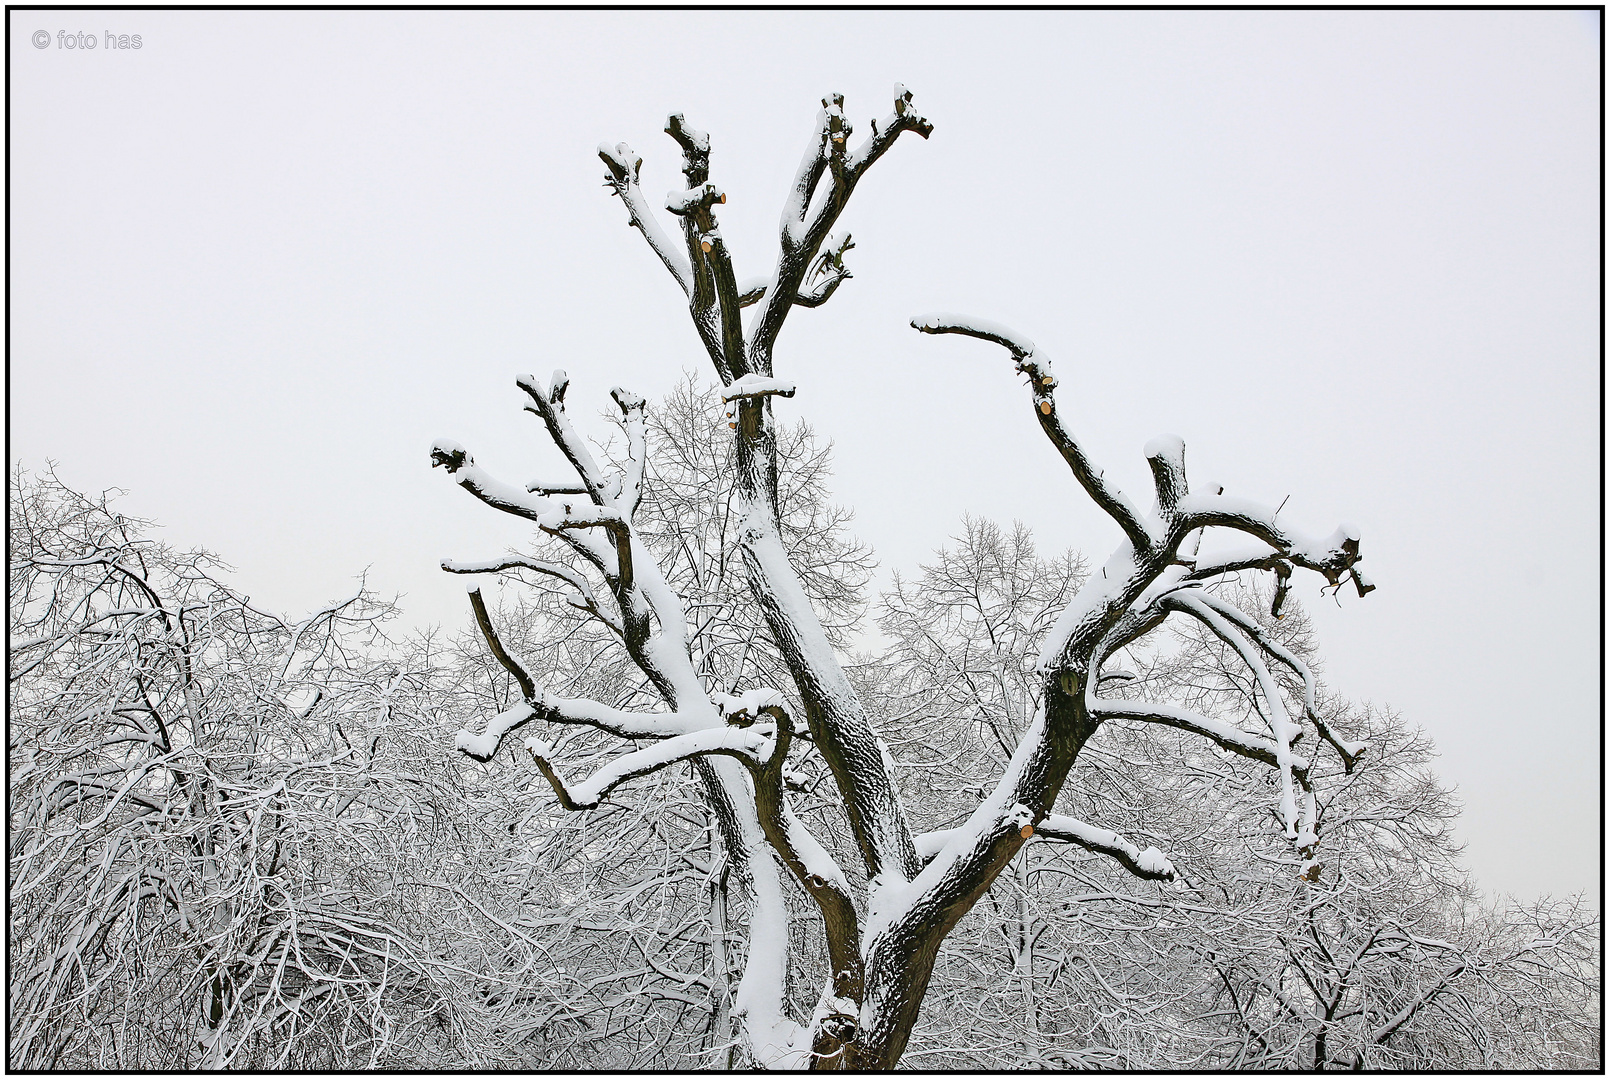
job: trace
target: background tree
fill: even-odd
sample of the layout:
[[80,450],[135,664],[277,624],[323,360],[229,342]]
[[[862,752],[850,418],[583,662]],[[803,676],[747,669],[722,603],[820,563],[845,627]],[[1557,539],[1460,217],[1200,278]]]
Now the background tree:
[[481,1060],[457,976],[465,969],[465,943],[434,929],[428,880],[451,879],[463,824],[457,775],[431,748],[436,736],[429,703],[436,687],[428,652],[407,656],[387,648],[378,626],[391,612],[362,591],[295,624],[266,613],[214,576],[219,562],[204,551],[178,551],[148,538],[146,523],[66,488],[53,477],[18,474],[9,488],[8,660],[10,1061],[26,1068],[365,1067]]
[[[1150,885],[1114,862],[1059,844],[1031,843],[946,943],[907,1059],[931,1067],[1123,1067],[1143,1069],[1401,1067],[1578,1068],[1598,1060],[1592,976],[1599,939],[1598,920],[1578,903],[1481,908],[1459,864],[1451,829],[1459,807],[1428,771],[1431,745],[1392,715],[1353,706],[1317,685],[1314,700],[1331,725],[1368,738],[1375,761],[1350,773],[1327,757],[1314,778],[1325,865],[1299,877],[1267,826],[1271,808],[1254,765],[1205,752],[1199,740],[1110,722],[1086,746],[1070,780],[1080,815],[1098,816],[1138,842],[1163,844],[1172,876]],[[1005,752],[997,732],[1036,708],[1038,688],[1012,651],[992,647],[1010,634],[1055,617],[1064,591],[1084,574],[1071,554],[1050,561],[1037,556],[1025,531],[968,519],[960,536],[913,580],[898,579],[882,600],[880,624],[891,645],[864,673],[883,680],[877,713],[899,719],[900,777],[936,809],[949,797],[961,814],[978,763]],[[1254,717],[1258,694],[1223,641],[1199,625],[1184,624],[1131,647],[1129,687],[1220,717]],[[1310,622],[1293,600],[1278,619],[1267,615],[1272,599],[1226,581],[1220,588],[1277,645],[1313,665]],[[1515,1025],[1498,1005],[1508,995],[1537,1017],[1535,1025]],[[1280,690],[1296,704],[1305,689],[1289,670]]]
[[[840,96],[824,100],[815,136],[784,204],[778,260],[769,278],[738,282],[714,213],[727,196],[709,181],[710,139],[673,115],[665,128],[682,148],[686,189],[669,196],[666,207],[682,220],[683,245],[671,244],[637,186],[641,160],[625,144],[600,149],[610,187],[688,299],[696,330],[721,380],[735,441],[736,482],[732,503],[749,590],[790,677],[797,703],[768,685],[733,693],[701,670],[691,609],[666,579],[639,524],[647,456],[642,398],[613,389],[626,439],[625,458],[613,469],[601,466],[565,412],[566,374],[516,380],[577,475],[519,486],[496,479],[455,442],[438,442],[431,457],[463,487],[495,509],[527,519],[568,549],[566,562],[523,559],[523,569],[564,583],[568,601],[615,633],[658,700],[655,709],[629,708],[585,697],[559,697],[537,681],[497,633],[477,590],[470,597],[489,648],[521,689],[520,699],[456,745],[473,758],[490,759],[510,732],[537,721],[552,733],[590,726],[632,745],[578,781],[565,779],[562,748],[532,736],[525,747],[565,808],[588,811],[627,781],[692,761],[730,859],[743,868],[751,896],[749,950],[733,1003],[752,1053],[762,1064],[889,1068],[899,1060],[915,1023],[940,945],[1037,830],[1128,859],[1145,876],[1167,874],[1158,856],[1055,809],[1074,760],[1103,722],[1128,721],[1189,731],[1274,770],[1276,818],[1305,876],[1319,865],[1314,752],[1296,745],[1310,723],[1350,770],[1365,748],[1340,737],[1317,712],[1306,666],[1260,631],[1255,621],[1205,588],[1226,574],[1264,570],[1277,577],[1276,614],[1295,568],[1315,571],[1336,587],[1351,579],[1361,596],[1373,587],[1358,571],[1358,533],[1345,526],[1323,540],[1288,531],[1269,506],[1188,489],[1181,441],[1164,436],[1147,445],[1157,503],[1144,515],[1095,468],[1058,413],[1050,363],[1019,334],[978,320],[936,314],[913,322],[924,333],[961,333],[1003,345],[1028,381],[1035,416],[1087,495],[1121,528],[1126,541],[1059,614],[1037,651],[1042,700],[999,775],[988,781],[960,826],[916,834],[901,800],[896,772],[790,559],[780,527],[778,444],[771,398],[794,396],[794,384],[773,377],[774,342],[793,307],[820,305],[844,282],[848,237],[828,238],[857,183],[904,130],[932,131],[897,85],[893,110],[854,151]],[[1257,689],[1255,729],[1171,703],[1101,695],[1105,662],[1175,615],[1201,623],[1234,650]],[[787,782],[807,743],[826,765],[860,865],[853,879],[792,804]],[[808,1018],[789,1012],[787,948],[791,928],[784,873],[817,907],[829,969]],[[1204,530],[1236,533],[1256,543],[1225,557],[1197,559]],[[1301,707],[1290,708],[1270,668],[1284,665],[1305,680]],[[453,567],[462,571],[508,570],[510,559]]]
[[[263,867],[221,874],[199,907],[235,903],[237,926],[220,941],[205,920],[163,922],[157,896],[122,910],[116,875],[86,885],[96,831],[73,840],[55,815],[63,858],[41,872],[15,908],[12,937],[15,1065],[400,1064],[487,1068],[668,1068],[751,1062],[731,1006],[742,974],[750,900],[688,765],[645,777],[584,814],[554,807],[541,774],[507,755],[470,770],[452,766],[438,732],[508,706],[520,688],[481,640],[380,642],[368,620],[331,628],[340,673],[291,680],[274,709],[238,707],[245,673],[265,684],[263,650],[289,622],[255,612],[268,636],[207,632],[199,680],[218,746],[329,738],[329,721],[367,756],[367,783],[337,764],[294,774],[286,794],[284,906],[254,900]],[[1273,829],[1260,766],[1221,758],[1188,734],[1108,722],[1081,753],[1063,808],[1109,825],[1175,872],[1139,879],[1109,853],[1036,835],[944,943],[906,1059],[927,1066],[1273,1067],[1312,1062],[1322,1033],[1329,1060],[1537,1067],[1597,1061],[1597,920],[1564,904],[1482,911],[1467,903],[1447,828],[1455,807],[1422,768],[1430,747],[1386,716],[1348,706],[1317,687],[1320,709],[1381,751],[1373,765],[1319,783],[1326,869],[1317,884],[1297,879]],[[1077,557],[1039,558],[1025,530],[969,520],[953,545],[883,597],[885,648],[846,667],[868,714],[887,735],[895,779],[919,829],[943,830],[961,820],[1040,688],[1013,635],[1040,634],[1085,575]],[[653,490],[685,488],[656,534],[658,565],[686,596],[701,562],[709,619],[710,673],[742,683],[781,666],[766,634],[745,627],[734,532],[722,508],[732,487],[731,442],[712,397],[685,386],[650,414]],[[56,638],[57,661],[39,664],[42,634],[13,633],[13,730],[13,855],[26,864],[41,788],[83,782],[83,756],[38,756],[58,737],[29,724],[75,714],[85,695],[110,692],[103,664],[131,628],[122,626],[97,652],[68,657],[72,634]],[[555,691],[630,701],[642,688],[617,636],[559,595],[510,593],[490,613]],[[106,502],[17,478],[12,535],[44,537],[11,563],[14,604],[44,579],[64,598],[106,564],[62,559],[82,523],[119,521]],[[1215,635],[1160,633],[1132,647],[1124,663],[1149,695],[1245,719],[1246,685]],[[828,451],[797,426],[783,430],[784,533],[796,558],[825,565],[858,551],[821,486]],[[228,994],[279,1022],[205,1024],[216,989],[201,973],[253,919],[299,931],[277,991],[254,955],[238,961]],[[793,807],[853,874],[854,846],[822,761],[806,747],[792,762]],[[788,902],[787,1008],[798,1016],[812,1007],[827,961],[809,900],[796,892]],[[167,563],[197,557],[152,544],[142,524],[123,519],[122,561],[161,585]],[[1275,621],[1267,597],[1236,599],[1276,641],[1308,660],[1307,621],[1293,604]],[[92,912],[111,912],[109,936],[160,928],[122,951],[34,952],[36,942],[84,940]],[[182,844],[198,827],[173,814],[124,820],[158,830],[123,870]],[[376,986],[351,925],[384,926],[393,981]],[[860,571],[844,568],[814,604],[860,603]],[[609,759],[613,739],[579,728],[565,753]],[[1310,941],[1315,932],[1331,955],[1362,956],[1337,979]],[[1367,1012],[1308,990],[1328,977]],[[71,981],[83,956],[96,984],[88,994]],[[152,613],[120,600],[109,623]],[[46,609],[14,606],[14,631]],[[239,828],[225,812],[213,824],[226,837]],[[703,447],[674,445],[679,431],[703,438]],[[206,760],[215,774],[230,758],[219,748]],[[85,902],[40,903],[54,889]],[[185,977],[149,978],[165,962]],[[249,849],[222,845],[225,863]]]

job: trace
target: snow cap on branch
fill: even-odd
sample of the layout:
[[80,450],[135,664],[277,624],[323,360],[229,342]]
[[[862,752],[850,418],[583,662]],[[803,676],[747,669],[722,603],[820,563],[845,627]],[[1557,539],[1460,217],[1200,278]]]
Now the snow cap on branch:
[[666,197],[666,209],[674,215],[683,216],[701,210],[705,210],[716,204],[725,204],[727,200],[726,194],[710,182],[699,187],[686,190],[669,192]]
[[1009,350],[1019,371],[1030,376],[1036,395],[1043,394],[1057,385],[1048,360],[1037,356],[1035,343],[1001,323],[949,312],[936,312],[919,316],[911,320],[912,327],[926,334],[957,334],[974,337],[1001,345]]
[[503,738],[508,732],[529,722],[536,714],[535,708],[528,703],[523,702],[494,717],[488,724],[484,733],[478,735],[461,728],[455,735],[455,748],[479,761],[487,761],[496,753]]
[[629,145],[623,142],[612,147],[605,143],[601,143],[598,148],[598,154],[609,169],[615,181],[622,183],[636,183],[638,178],[643,159],[631,149]]
[[646,400],[641,396],[629,390],[619,387],[612,387],[610,391],[611,396],[616,402],[623,414],[646,407]]
[[760,397],[773,395],[791,398],[796,395],[796,387],[794,383],[753,374],[747,374],[735,380],[721,390],[721,398],[725,403],[742,398]]
[[682,112],[668,115],[664,130],[686,148],[699,153],[709,154],[710,149],[710,139],[707,133],[687,126]]
[[751,689],[740,695],[729,695],[717,692],[711,695],[711,699],[728,723],[741,722],[752,722],[760,717],[765,710],[783,708],[784,698],[780,692],[771,688],[759,687]]
[[466,466],[473,466],[474,460],[462,445],[452,440],[443,439],[435,442],[431,451],[432,467],[446,467],[451,475]]

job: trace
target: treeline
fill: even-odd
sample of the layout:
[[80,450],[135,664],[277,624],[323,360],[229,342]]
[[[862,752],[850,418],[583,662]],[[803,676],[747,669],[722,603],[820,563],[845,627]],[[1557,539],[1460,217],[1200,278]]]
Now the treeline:
[[[522,691],[476,631],[400,634],[393,606],[364,591],[296,621],[259,608],[230,586],[215,556],[162,543],[113,501],[16,470],[8,496],[9,1062],[12,1069],[691,1069],[751,1064],[734,1012],[752,891],[684,764],[620,787],[595,810],[567,813],[527,754],[510,751],[482,765],[454,752],[454,736],[517,704]],[[1111,833],[1031,841],[946,942],[904,1061],[921,1068],[1323,1069],[1593,1069],[1601,1067],[1599,915],[1577,899],[1484,907],[1458,860],[1455,801],[1429,771],[1430,741],[1395,715],[1349,702],[1320,685],[1313,692],[1330,727],[1369,747],[1356,767],[1317,757],[1319,853],[1302,864],[1270,821],[1274,778],[1256,764],[1151,726],[1109,720],[1081,754],[1062,807]],[[956,826],[1002,770],[1039,705],[1035,647],[1088,575],[1078,555],[1039,556],[1026,529],[970,520],[932,563],[870,598],[871,560],[825,495],[826,449],[803,427],[784,433],[783,535],[834,644],[850,654],[863,619],[875,620],[886,646],[849,666],[921,833]],[[718,413],[688,384],[651,412],[651,455],[637,527],[689,612],[692,650],[709,693],[788,684],[777,650],[748,600],[729,506],[733,475]],[[653,691],[583,594],[525,567],[504,573],[533,587],[493,606],[502,637],[552,692],[642,708]],[[1129,653],[1126,689],[1233,722],[1256,719],[1257,693],[1220,640],[1199,627],[1159,633]],[[786,775],[799,815],[850,868],[852,842],[827,769],[807,744]],[[786,961],[790,1007],[807,1016],[829,975],[814,907],[795,888]],[[577,775],[604,764],[617,741],[587,727],[543,734]],[[1301,658],[1314,651],[1307,619],[1290,599],[1282,618],[1260,616],[1258,631]],[[1243,610],[1269,612],[1268,597],[1241,596]],[[1301,679],[1284,671],[1282,692],[1302,697]]]

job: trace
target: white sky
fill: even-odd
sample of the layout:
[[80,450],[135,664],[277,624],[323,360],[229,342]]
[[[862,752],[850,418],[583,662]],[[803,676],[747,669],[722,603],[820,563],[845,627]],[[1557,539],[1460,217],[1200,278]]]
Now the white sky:
[[[1144,441],[1165,430],[1185,437],[1192,480],[1285,506],[1290,522],[1326,534],[1341,520],[1360,524],[1374,595],[1319,602],[1317,577],[1299,582],[1339,691],[1395,707],[1437,739],[1441,774],[1464,798],[1468,860],[1488,893],[1598,892],[1600,876],[1600,33],[1598,12],[667,12],[10,12],[10,456],[85,488],[127,487],[126,510],[162,521],[172,542],[218,550],[261,604],[299,612],[345,592],[362,570],[421,622],[464,619],[462,584],[434,569],[441,556],[488,557],[524,535],[427,467],[432,440],[452,436],[513,482],[553,470],[512,380],[567,367],[575,416],[601,414],[613,383],[655,398],[687,368],[708,372],[675,287],[602,187],[596,144],[627,140],[643,157],[651,197],[680,185],[675,145],[660,130],[671,110],[712,134],[722,224],[742,276],[770,272],[780,203],[825,92],[843,91],[859,139],[902,80],[937,130],[927,143],[907,134],[866,178],[845,215],[855,275],[823,309],[795,311],[781,339],[776,373],[802,387],[779,413],[805,416],[837,444],[838,494],[887,568],[912,568],[956,531],[962,511],[1031,524],[1045,552],[1072,544],[1102,562],[1120,535],[1083,497],[1037,428],[1005,354],[986,344],[916,335],[908,318],[941,308],[1013,324],[1056,360],[1065,411],[1108,474],[1149,503]],[[141,34],[142,50],[34,48],[39,31]]]

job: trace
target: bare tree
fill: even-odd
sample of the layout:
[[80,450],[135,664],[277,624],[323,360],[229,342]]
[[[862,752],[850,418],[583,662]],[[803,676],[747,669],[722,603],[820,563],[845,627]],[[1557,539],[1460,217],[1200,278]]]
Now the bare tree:
[[[742,960],[742,927],[749,910],[739,865],[728,858],[710,807],[682,764],[618,790],[597,807],[567,816],[529,789],[547,782],[527,765],[496,758],[469,772],[475,788],[506,793],[487,817],[508,825],[485,830],[487,849],[465,859],[487,877],[474,894],[498,922],[466,909],[463,916],[508,953],[498,973],[523,989],[495,995],[496,1040],[507,1040],[509,1058],[528,1066],[600,1069],[687,1067],[690,1061],[729,1066],[746,1060],[730,1015]],[[689,612],[692,659],[706,684],[732,691],[776,682],[786,671],[747,595],[732,503],[736,474],[720,403],[706,387],[689,377],[648,415],[644,495],[634,521],[637,535]],[[564,594],[501,590],[502,607],[488,599],[488,616],[506,640],[524,642],[521,664],[553,693],[591,698],[621,709],[648,707],[658,698],[616,632]],[[801,423],[779,430],[781,530],[792,554],[808,568],[804,586],[835,640],[863,611],[867,552],[844,532],[848,514],[827,504],[824,482],[829,450]],[[495,714],[520,702],[520,686],[488,652],[476,631],[478,649],[463,647],[454,684],[467,700],[452,709]],[[619,739],[584,724],[561,731],[556,748],[572,770],[602,765],[617,753]],[[800,897],[786,897],[792,910],[794,973],[818,963],[801,924]],[[510,585],[537,581],[528,557],[513,556],[503,575]],[[825,769],[795,757],[793,784],[819,781]],[[493,880],[510,866],[518,868],[518,887],[498,889]],[[540,561],[562,559],[565,546],[548,537]],[[604,460],[618,466],[626,439],[603,446]],[[798,1005],[801,982],[791,977],[787,991]]]
[[[1075,813],[1097,815],[1125,836],[1166,847],[1167,880],[1154,881],[1066,845],[1032,840],[946,942],[906,1060],[947,1068],[1119,1066],[1138,1069],[1593,1068],[1600,1058],[1595,1036],[1598,920],[1580,901],[1483,908],[1459,864],[1453,829],[1459,806],[1428,770],[1431,743],[1391,714],[1343,701],[1318,684],[1314,704],[1332,728],[1369,741],[1374,761],[1356,771],[1327,756],[1311,770],[1323,863],[1301,876],[1266,826],[1271,810],[1251,760],[1219,757],[1192,736],[1122,721],[1106,722],[1086,746],[1067,782]],[[999,767],[1010,744],[999,735],[1035,711],[1039,688],[1008,642],[1061,611],[1072,559],[1038,559],[1024,531],[969,519],[962,534],[912,581],[898,580],[884,597],[881,626],[893,642],[879,663],[857,670],[880,717],[899,717],[901,738],[893,745],[903,789],[940,817],[964,814],[970,778]],[[1255,721],[1260,691],[1235,652],[1207,627],[1186,621],[1128,651],[1129,689],[1222,718]],[[1312,634],[1302,607],[1289,600],[1279,620],[1268,615],[1271,598],[1225,581],[1220,598],[1253,616],[1267,639],[1311,664]],[[1302,707],[1304,683],[1290,672],[1276,680],[1290,710]]]
[[9,1054],[13,1067],[59,1069],[408,1066],[476,1056],[479,1040],[468,1037],[465,941],[430,920],[431,881],[455,878],[457,775],[432,747],[430,659],[399,662],[376,629],[390,609],[361,592],[295,623],[264,612],[216,577],[218,562],[205,552],[175,550],[146,536],[149,525],[66,488],[51,475],[36,479],[16,473],[9,496]]
[[[1260,631],[1255,620],[1204,588],[1225,574],[1260,570],[1275,574],[1277,613],[1295,569],[1315,571],[1336,587],[1351,579],[1361,596],[1373,588],[1358,570],[1359,534],[1344,526],[1327,538],[1306,537],[1281,524],[1276,509],[1218,492],[1189,492],[1181,440],[1166,435],[1147,444],[1157,500],[1148,514],[1104,478],[1060,417],[1049,360],[1019,333],[979,320],[938,314],[913,321],[921,332],[967,334],[1005,347],[1029,385],[1033,414],[1085,493],[1122,531],[1126,540],[1066,606],[1040,643],[1035,666],[1042,700],[1001,771],[961,824],[938,833],[915,834],[902,803],[894,768],[793,566],[779,526],[778,447],[771,398],[794,396],[794,383],[773,377],[773,346],[792,308],[822,304],[847,278],[848,237],[830,235],[856,185],[902,132],[933,130],[897,84],[893,109],[853,151],[841,96],[825,99],[810,146],[785,201],[778,258],[769,278],[739,283],[715,216],[726,195],[709,180],[710,142],[676,115],[665,128],[682,149],[686,188],[666,201],[682,225],[682,244],[671,243],[637,183],[641,159],[623,144],[601,148],[607,182],[686,297],[698,336],[723,384],[738,469],[733,505],[749,589],[793,684],[797,708],[776,688],[754,685],[740,694],[711,684],[694,659],[693,620],[639,532],[646,454],[643,398],[618,388],[612,391],[626,435],[627,456],[617,469],[603,469],[565,412],[566,377],[516,379],[576,476],[515,486],[491,476],[456,442],[439,442],[431,455],[464,488],[494,508],[529,520],[568,549],[567,561],[524,559],[523,569],[560,583],[569,602],[616,634],[662,705],[649,711],[554,694],[538,683],[496,631],[478,590],[470,599],[489,648],[520,688],[520,698],[477,734],[461,731],[456,745],[471,757],[489,759],[509,733],[526,725],[591,726],[634,746],[581,780],[567,779],[551,744],[535,736],[524,745],[566,809],[592,809],[627,781],[691,760],[730,858],[743,869],[751,894],[748,954],[732,1007],[757,1062],[783,1067],[889,1068],[900,1059],[917,1018],[940,945],[1036,832],[1120,855],[1135,845],[1055,809],[1076,757],[1102,723],[1117,720],[1183,729],[1275,771],[1277,820],[1307,875],[1318,865],[1313,750],[1298,745],[1309,724],[1350,768],[1366,748],[1337,737],[1314,708],[1307,667]],[[1174,704],[1104,695],[1119,680],[1105,662],[1174,615],[1201,623],[1233,649],[1257,687],[1257,730]],[[787,781],[806,744],[827,764],[862,872],[851,876],[792,806]],[[808,1016],[791,1015],[788,1005],[789,880],[815,904],[830,967]],[[1240,534],[1252,543],[1226,558],[1197,559],[1203,533],[1210,528]],[[1284,666],[1310,687],[1299,712],[1287,709],[1273,673]],[[504,559],[451,568],[493,572],[513,565]],[[1161,873],[1157,863],[1132,859],[1143,873]]]

